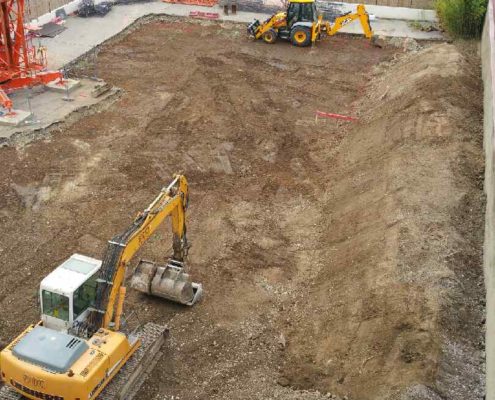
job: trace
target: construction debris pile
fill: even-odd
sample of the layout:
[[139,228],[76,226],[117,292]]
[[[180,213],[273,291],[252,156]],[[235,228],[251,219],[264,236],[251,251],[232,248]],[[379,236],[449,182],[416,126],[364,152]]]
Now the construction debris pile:
[[319,10],[320,10],[324,18],[330,21],[334,21],[337,17],[343,14],[343,7],[342,3],[337,3],[325,0],[317,0],[316,2]]

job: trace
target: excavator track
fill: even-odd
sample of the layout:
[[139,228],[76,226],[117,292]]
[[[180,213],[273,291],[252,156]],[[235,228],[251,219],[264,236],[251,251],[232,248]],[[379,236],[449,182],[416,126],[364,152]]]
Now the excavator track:
[[9,387],[7,386],[3,386],[0,390],[0,399],[3,400],[17,400],[26,399],[21,395],[19,394]]
[[[97,398],[97,400],[132,400],[136,395],[149,373],[153,370],[157,362],[162,355],[161,348],[168,333],[168,327],[153,323],[147,323],[128,338],[132,341],[141,340],[141,345]],[[0,400],[24,400],[26,398],[16,392],[8,386],[3,386],[0,390]]]
[[162,354],[160,350],[168,334],[168,330],[167,326],[160,325],[153,323],[146,323],[135,335],[135,339],[141,339],[141,346],[127,362],[99,396],[98,395],[97,400],[130,400],[134,398],[147,376],[154,368]]

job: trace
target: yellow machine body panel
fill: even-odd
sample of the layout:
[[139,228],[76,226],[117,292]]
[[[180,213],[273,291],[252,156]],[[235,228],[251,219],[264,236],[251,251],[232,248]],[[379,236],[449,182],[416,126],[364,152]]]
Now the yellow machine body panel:
[[140,342],[130,343],[124,334],[107,330],[102,328],[89,339],[85,341],[88,347],[80,357],[75,361],[67,372],[58,373],[19,358],[14,355],[13,350],[20,341],[35,328],[33,324],[0,353],[0,369],[4,382],[26,397],[35,400],[41,399],[52,400],[90,400],[95,399],[130,357],[140,347]]
[[286,16],[287,18],[287,16],[286,12],[279,12],[273,16],[273,28],[278,29],[284,27],[286,27],[287,23]]

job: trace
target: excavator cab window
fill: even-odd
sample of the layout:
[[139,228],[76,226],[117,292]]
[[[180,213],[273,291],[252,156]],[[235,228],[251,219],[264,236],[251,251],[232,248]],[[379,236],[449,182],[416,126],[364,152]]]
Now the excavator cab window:
[[69,321],[69,298],[66,296],[46,290],[42,290],[42,313],[49,316],[57,318],[64,321]]
[[74,292],[73,299],[73,314],[75,319],[90,307],[90,306],[94,304],[96,297],[96,288],[97,284],[96,280],[97,278],[96,273],[82,285]]

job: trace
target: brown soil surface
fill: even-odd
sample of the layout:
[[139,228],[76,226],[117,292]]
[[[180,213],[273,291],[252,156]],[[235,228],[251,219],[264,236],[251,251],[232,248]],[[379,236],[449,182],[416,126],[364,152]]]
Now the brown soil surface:
[[[169,20],[147,24],[100,49],[96,69],[103,79],[125,90],[121,99],[106,109],[63,128],[44,139],[23,147],[0,149],[0,212],[2,271],[0,278],[0,341],[7,342],[38,317],[36,292],[40,279],[75,251],[100,258],[107,240],[127,227],[136,212],[144,208],[176,171],[182,171],[189,179],[191,194],[188,233],[192,245],[189,266],[194,279],[205,284],[205,300],[191,309],[130,292],[127,310],[138,311],[140,321],[170,322],[171,335],[159,364],[140,392],[140,399],[316,399],[336,397],[360,400],[409,399],[482,399],[483,289],[481,258],[483,220],[481,126],[481,92],[478,64],[470,64],[449,44],[434,45],[416,53],[393,55],[396,50],[375,48],[362,38],[336,37],[319,44],[316,49],[299,49],[282,42],[272,46],[245,40],[243,26]],[[140,257],[162,261],[170,250],[170,233],[165,229],[144,247]],[[313,119],[315,110],[361,116],[354,124]]]

